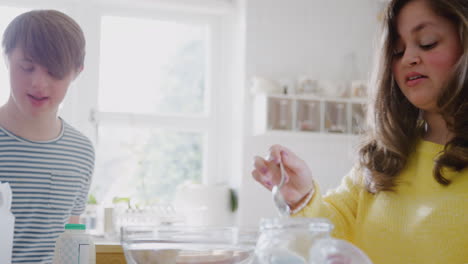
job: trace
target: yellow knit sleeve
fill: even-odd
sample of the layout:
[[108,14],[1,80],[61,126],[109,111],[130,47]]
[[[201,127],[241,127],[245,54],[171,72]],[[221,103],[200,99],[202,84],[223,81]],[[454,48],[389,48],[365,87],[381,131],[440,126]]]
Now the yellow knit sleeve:
[[354,168],[343,178],[339,187],[330,191],[324,196],[321,195],[319,186],[315,183],[315,192],[313,197],[305,208],[293,216],[296,217],[321,217],[328,218],[334,225],[333,236],[339,238],[352,241],[354,236],[354,229],[359,198],[361,194],[361,192],[366,190],[362,186],[360,178],[358,174],[358,169]]

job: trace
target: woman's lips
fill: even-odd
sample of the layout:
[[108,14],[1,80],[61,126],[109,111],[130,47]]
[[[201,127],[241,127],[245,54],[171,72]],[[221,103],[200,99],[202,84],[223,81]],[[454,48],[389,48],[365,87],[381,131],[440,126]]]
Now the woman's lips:
[[408,87],[413,87],[423,82],[427,79],[427,76],[424,75],[419,72],[409,72],[405,77],[405,82]]
[[414,79],[407,79],[406,83],[408,87],[413,87],[423,82],[428,78],[424,76],[421,76],[421,77]]

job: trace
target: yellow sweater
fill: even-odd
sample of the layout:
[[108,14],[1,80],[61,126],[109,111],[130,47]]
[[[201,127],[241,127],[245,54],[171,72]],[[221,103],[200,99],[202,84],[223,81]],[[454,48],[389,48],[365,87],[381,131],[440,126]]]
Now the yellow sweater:
[[374,264],[426,264],[430,263],[439,264],[449,264],[468,263],[468,168],[458,174],[452,171],[445,171],[443,175],[453,181],[449,186],[442,186],[434,179],[432,171],[434,157],[443,149],[442,145],[420,140],[415,151],[410,157],[407,166],[402,172],[398,179],[398,185],[395,192],[381,192],[375,195],[368,193],[362,185],[355,180],[361,177],[355,175],[360,172],[354,168],[344,179],[340,186],[323,197],[318,189],[310,203],[295,216],[312,217],[328,217],[335,225],[334,236],[350,241],[363,250],[370,257]]

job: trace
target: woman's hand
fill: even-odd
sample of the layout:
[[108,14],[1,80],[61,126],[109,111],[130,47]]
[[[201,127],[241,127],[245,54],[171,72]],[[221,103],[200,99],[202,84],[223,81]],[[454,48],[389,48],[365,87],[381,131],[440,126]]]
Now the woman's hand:
[[287,175],[285,181],[285,185],[282,187],[281,192],[289,205],[293,207],[303,198],[314,189],[312,174],[305,162],[288,149],[280,145],[274,145],[269,149],[269,154],[267,159],[257,156],[256,155],[254,165],[255,169],[251,173],[254,179],[271,191],[272,187],[279,184],[281,176],[279,163],[282,161]]

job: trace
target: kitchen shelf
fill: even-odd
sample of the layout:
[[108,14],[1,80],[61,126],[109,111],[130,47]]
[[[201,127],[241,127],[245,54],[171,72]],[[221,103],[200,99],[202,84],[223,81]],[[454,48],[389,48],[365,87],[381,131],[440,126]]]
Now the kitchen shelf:
[[260,135],[275,131],[318,134],[347,134],[354,135],[359,134],[364,125],[365,119],[365,112],[366,98],[319,97],[310,95],[257,94],[254,100],[254,135]]

